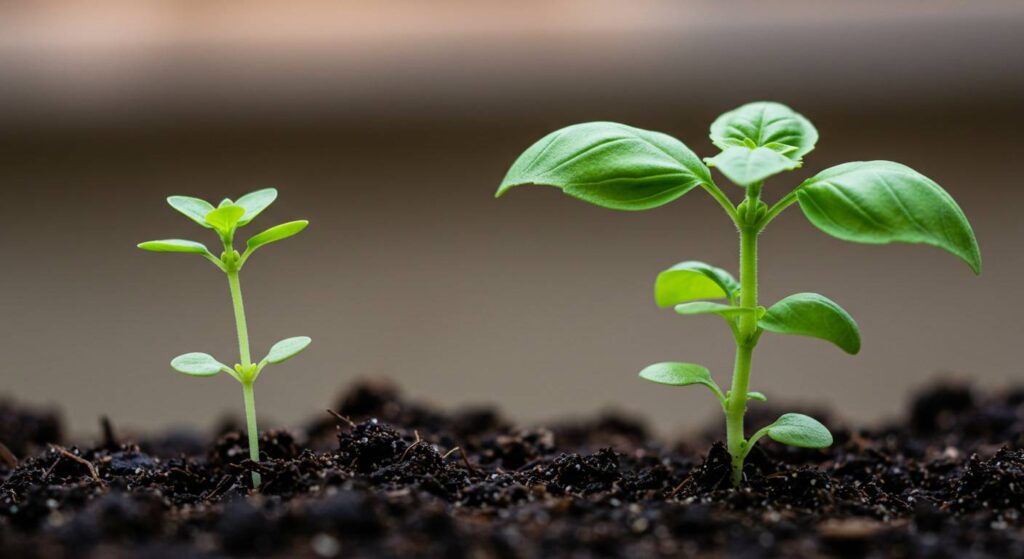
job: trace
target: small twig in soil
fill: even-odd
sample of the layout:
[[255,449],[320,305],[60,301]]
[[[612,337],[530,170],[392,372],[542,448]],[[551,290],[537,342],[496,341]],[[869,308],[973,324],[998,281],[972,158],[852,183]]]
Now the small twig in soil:
[[100,417],[101,428],[103,437],[103,446],[110,450],[115,450],[120,446],[111,421],[108,416],[104,415]]
[[457,446],[455,447],[454,447],[448,451],[441,457],[442,461],[446,460],[449,457],[453,454],[461,449],[461,448]]
[[7,446],[0,442],[0,460],[7,465],[9,469],[14,470],[18,465],[18,460],[16,456],[9,450]]
[[414,448],[418,446],[423,442],[417,430],[414,430],[415,437],[415,441],[405,449],[398,462],[404,462],[409,452]]
[[465,450],[461,447],[457,447],[461,455],[462,460],[466,467],[468,469],[472,472],[477,473],[481,472],[479,467],[472,465]]
[[331,409],[327,409],[326,412],[337,419],[347,424],[351,428],[355,428],[356,424],[350,419]]
[[[50,449],[57,453],[62,457],[72,460],[87,468],[90,475],[95,481],[102,481],[99,476],[93,464],[87,460],[79,456],[60,446],[51,444]],[[48,470],[47,475],[53,470],[57,463],[56,461],[52,467]]]
[[681,483],[676,486],[670,494],[668,498],[674,498],[684,489],[692,482],[693,476],[691,475],[685,478]]

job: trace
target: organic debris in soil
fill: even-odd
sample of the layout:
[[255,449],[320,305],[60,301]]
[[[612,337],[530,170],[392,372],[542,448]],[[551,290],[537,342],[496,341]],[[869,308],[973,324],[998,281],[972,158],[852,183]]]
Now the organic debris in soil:
[[[543,558],[723,556],[760,557],[882,556],[887,557],[1024,557],[1021,509],[1024,504],[1024,390],[983,398],[963,385],[941,385],[916,398],[907,421],[872,430],[834,429],[836,444],[827,450],[795,449],[764,441],[750,455],[742,488],[729,487],[729,458],[722,443],[704,440],[669,448],[653,441],[641,423],[617,414],[545,428],[518,428],[485,407],[449,414],[406,401],[389,385],[357,384],[332,411],[300,431],[269,430],[261,434],[261,462],[249,461],[244,435],[232,430],[207,443],[181,433],[135,442],[119,439],[108,421],[104,423],[104,442],[92,448],[65,444],[56,418],[0,403],[0,440],[13,458],[0,460],[0,557],[347,557]],[[261,472],[265,484],[255,493],[249,486],[251,471]]]

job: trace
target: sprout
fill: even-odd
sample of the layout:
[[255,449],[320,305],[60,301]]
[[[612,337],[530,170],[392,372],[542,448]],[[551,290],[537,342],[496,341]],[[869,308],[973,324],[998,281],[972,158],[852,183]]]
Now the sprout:
[[[757,440],[766,435],[779,443],[816,449],[832,444],[830,432],[816,420],[800,414],[786,414],[748,439],[744,435],[744,417],[748,400],[765,400],[763,393],[748,391],[753,353],[764,331],[821,338],[854,355],[861,347],[858,325],[846,311],[825,296],[807,292],[791,295],[765,309],[758,301],[757,249],[759,235],[774,218],[796,202],[808,220],[820,230],[842,240],[872,244],[899,242],[931,244],[955,255],[980,274],[981,257],[971,226],[954,200],[937,183],[906,166],[888,161],[852,162],[829,168],[804,181],[769,207],[761,198],[763,182],[774,175],[799,168],[818,140],[818,132],[806,118],[780,103],[758,102],[744,105],[719,117],[711,126],[711,140],[721,153],[703,160],[672,136],[609,122],[584,123],[557,130],[531,146],[514,162],[498,190],[497,197],[516,186],[532,184],[558,187],[568,195],[602,207],[620,210],[643,210],[662,206],[699,187],[715,199],[736,226],[740,236],[739,282],[728,271],[696,261],[684,261],[658,274],[654,290],[656,304],[684,315],[714,314],[722,318],[730,328],[737,348],[731,389],[724,394],[705,367],[688,363],[660,363],[641,370],[640,377],[658,383],[679,386],[698,384],[707,387],[719,401],[726,417],[728,450],[732,458],[732,482],[735,487],[742,481],[744,459]],[[736,206],[714,182],[709,167],[715,168],[742,189],[744,200]]]
[[[174,239],[151,241],[138,244],[139,248],[155,252],[173,252],[199,254],[211,262],[227,275],[237,329],[240,362],[231,367],[219,361],[209,354],[196,352],[181,355],[171,360],[171,367],[178,372],[193,376],[212,376],[224,371],[242,385],[247,423],[250,458],[255,462],[259,462],[258,433],[254,400],[253,384],[267,365],[280,363],[303,351],[312,342],[309,337],[302,336],[285,339],[274,344],[266,356],[258,362],[253,362],[250,353],[248,332],[238,274],[253,252],[263,246],[296,235],[308,226],[308,220],[293,221],[270,228],[248,239],[245,252],[240,254],[233,247],[234,236],[238,228],[249,223],[270,205],[277,197],[277,189],[267,188],[247,194],[236,201],[225,199],[216,208],[204,200],[182,196],[170,196],[167,201],[172,207],[201,226],[217,233],[224,249],[220,257],[216,257],[202,244],[194,241]],[[261,482],[259,473],[252,472],[253,488],[258,488]]]

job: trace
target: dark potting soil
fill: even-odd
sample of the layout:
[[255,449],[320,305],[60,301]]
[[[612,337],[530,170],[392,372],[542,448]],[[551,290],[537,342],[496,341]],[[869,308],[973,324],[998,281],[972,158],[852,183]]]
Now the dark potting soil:
[[[811,557],[834,556],[921,557],[1024,557],[1021,509],[1024,502],[1024,389],[984,397],[961,385],[941,385],[917,396],[906,419],[877,429],[833,428],[836,444],[828,450],[799,450],[764,441],[752,453],[741,490],[728,487],[728,457],[714,430],[673,447],[658,443],[636,419],[613,415],[543,428],[517,428],[488,407],[447,413],[403,400],[391,386],[360,384],[346,394],[334,410],[299,430],[263,432],[261,463],[249,462],[244,436],[229,428],[212,442],[186,433],[130,440],[106,423],[102,442],[93,447],[74,446],[62,441],[60,423],[51,415],[0,403],[0,557],[295,557],[387,558],[392,557],[498,558],[543,557]],[[763,403],[752,407],[751,424],[761,424],[779,415]],[[249,489],[251,471],[260,471],[265,484],[256,493]],[[838,423],[815,411],[828,425]]]

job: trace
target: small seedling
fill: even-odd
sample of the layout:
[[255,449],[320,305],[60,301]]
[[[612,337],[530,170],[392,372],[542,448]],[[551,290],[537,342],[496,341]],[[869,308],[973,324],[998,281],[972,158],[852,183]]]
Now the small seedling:
[[[267,365],[280,363],[303,351],[312,342],[309,337],[301,336],[281,340],[272,346],[266,357],[255,363],[251,359],[247,326],[238,274],[254,251],[265,245],[296,235],[308,226],[308,220],[293,221],[272,227],[248,239],[245,250],[241,254],[232,246],[237,229],[249,223],[274,202],[277,196],[277,189],[269,188],[247,194],[235,201],[226,198],[216,208],[204,200],[182,196],[171,196],[167,200],[172,207],[201,226],[216,232],[224,249],[218,259],[202,243],[188,240],[172,239],[144,242],[137,246],[142,249],[155,252],[172,252],[198,254],[211,262],[227,275],[237,330],[240,361],[230,368],[209,354],[197,352],[183,354],[173,359],[170,365],[177,371],[188,375],[204,377],[224,372],[242,384],[247,425],[250,457],[253,462],[259,462],[258,433],[254,400],[253,384]],[[261,482],[259,473],[252,472],[253,488],[258,488]]]
[[[517,186],[530,184],[552,186],[586,202],[615,210],[645,210],[665,205],[699,186],[714,198],[737,227],[740,238],[740,281],[724,270],[698,261],[684,261],[661,272],[654,283],[655,303],[683,315],[714,314],[724,319],[735,338],[736,354],[731,390],[723,392],[705,367],[691,363],[659,363],[643,369],[639,376],[649,381],[676,386],[699,384],[708,388],[719,401],[726,417],[728,450],[732,458],[732,482],[735,487],[742,481],[744,459],[758,440],[765,436],[781,443],[806,448],[823,448],[832,444],[832,436],[820,422],[808,416],[789,413],[745,439],[743,422],[748,400],[766,400],[762,393],[749,391],[752,354],[763,332],[818,337],[853,355],[859,351],[861,343],[858,326],[847,312],[824,296],[806,292],[791,295],[766,308],[758,304],[757,238],[770,222],[796,202],[809,221],[820,230],[842,240],[872,244],[899,242],[931,244],[956,255],[980,274],[981,257],[971,226],[954,200],[934,181],[906,166],[888,161],[853,162],[831,167],[806,180],[770,206],[761,199],[765,179],[798,168],[817,142],[818,132],[807,119],[782,104],[757,101],[719,116],[710,127],[710,138],[720,153],[703,161],[681,142],[668,135],[610,122],[593,122],[570,126],[554,132],[534,144],[515,161],[498,190],[496,197]],[[709,167],[715,168],[744,191],[745,199],[736,206],[712,179]]]

